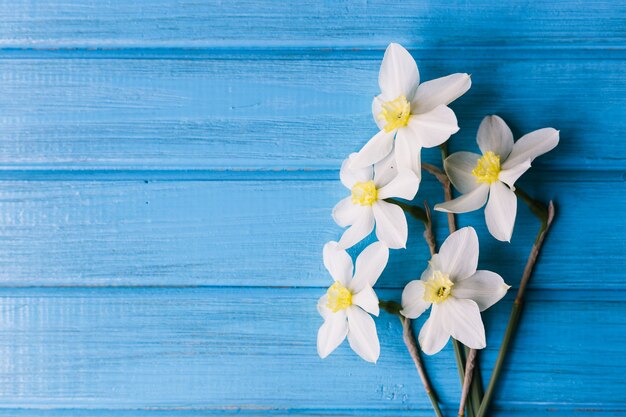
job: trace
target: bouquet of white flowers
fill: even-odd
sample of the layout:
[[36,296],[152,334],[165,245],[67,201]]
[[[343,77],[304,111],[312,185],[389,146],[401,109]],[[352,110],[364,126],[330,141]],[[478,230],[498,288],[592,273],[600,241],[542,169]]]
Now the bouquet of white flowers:
[[[325,321],[318,331],[317,346],[320,357],[325,358],[347,337],[350,347],[365,361],[376,362],[381,351],[373,315],[378,317],[380,308],[399,317],[403,325],[403,337],[437,416],[443,415],[424,368],[410,322],[430,309],[430,314],[419,332],[418,341],[422,351],[430,356],[438,353],[452,339],[463,385],[458,416],[485,417],[511,337],[517,327],[525,290],[554,214],[552,201],[546,206],[514,186],[519,177],[530,168],[533,159],[555,148],[559,140],[559,132],[552,128],[540,129],[525,135],[515,142],[511,131],[501,117],[486,116],[477,131],[477,143],[483,155],[460,151],[448,156],[446,141],[459,130],[455,113],[447,106],[470,89],[472,80],[468,74],[454,74],[421,83],[416,63],[407,50],[397,44],[391,44],[386,50],[379,73],[380,94],[374,98],[372,105],[373,117],[380,130],[360,151],[349,156],[341,165],[340,180],[351,193],[334,207],[332,215],[338,226],[348,227],[337,242],[329,242],[324,246],[323,261],[334,282],[319,300],[317,309]],[[528,259],[489,384],[484,392],[479,378],[473,378],[477,363],[476,351],[487,346],[481,313],[504,297],[509,287],[498,273],[478,269],[479,244],[476,232],[471,226],[457,230],[454,214],[478,210],[485,205],[485,219],[490,234],[500,241],[509,242],[513,232],[517,209],[517,196],[527,203],[542,224]],[[420,278],[407,283],[400,302],[379,300],[373,288],[387,264],[390,249],[405,249],[408,236],[406,212],[425,224],[424,235],[432,256]],[[423,169],[433,175],[443,186],[445,201],[434,206],[435,210],[448,213],[449,234],[438,250],[428,203],[423,208],[398,200],[412,201],[418,192]],[[420,161],[421,148],[442,147],[443,170]],[[346,250],[369,236],[374,230],[377,241],[368,246],[357,256],[355,265]],[[451,185],[462,194],[453,200]]]

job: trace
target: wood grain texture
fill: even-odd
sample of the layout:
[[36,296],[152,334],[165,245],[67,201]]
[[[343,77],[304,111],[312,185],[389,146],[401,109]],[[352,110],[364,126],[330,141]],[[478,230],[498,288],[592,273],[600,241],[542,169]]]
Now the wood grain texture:
[[[218,416],[267,417],[303,416],[314,417],[347,417],[364,415],[376,417],[432,417],[432,410],[422,409],[395,409],[391,410],[369,409],[338,409],[334,410],[320,409],[306,409],[300,408],[276,410],[258,410],[246,408],[235,408],[224,410],[175,408],[177,409],[144,409],[122,410],[100,409],[65,409],[33,408],[23,409],[0,409],[0,416],[19,417],[64,417],[69,415],[75,417],[146,417],[150,416],[167,417],[185,417]],[[532,409],[532,415],[539,417],[559,417],[563,416],[590,417],[604,416],[611,412],[607,409],[581,408],[573,409],[563,405],[556,408],[541,410]],[[523,417],[528,415],[528,409],[517,410],[509,407],[505,409],[494,408],[490,415],[500,417]],[[457,411],[452,408],[442,408],[446,415],[452,415]],[[620,410],[613,412],[620,416]]]
[[[138,59],[0,59],[0,165],[6,169],[220,169],[337,169],[345,155],[357,150],[377,131],[371,116],[371,98],[378,92],[377,77],[382,51],[365,59],[342,54],[328,59],[290,57],[286,55],[246,55],[217,59]],[[439,50],[418,57],[423,80],[458,72],[472,73],[473,89],[453,104],[462,130],[450,141],[452,149],[476,149],[475,136],[479,123],[486,114],[499,114],[509,122],[517,136],[549,125],[561,130],[561,144],[555,151],[536,161],[536,166],[554,169],[624,170],[626,145],[618,135],[626,129],[626,109],[622,99],[626,94],[626,59],[589,59],[583,55],[570,60],[545,56],[541,59],[511,53],[500,60],[459,50],[442,58]]]
[[[338,239],[343,229],[335,225],[330,215],[333,205],[349,193],[337,180],[313,180],[285,181],[40,181],[6,181],[0,183],[0,234],[3,250],[0,254],[0,280],[4,286],[61,285],[185,285],[238,286],[326,286],[330,280],[322,265],[321,248],[325,242]],[[557,203],[558,216],[533,283],[534,288],[589,288],[591,277],[601,277],[603,288],[626,289],[623,277],[625,245],[623,224],[614,223],[623,214],[624,182],[593,182],[579,176],[557,181],[542,176],[540,181],[521,181],[518,186],[543,199],[554,198]],[[517,282],[538,228],[538,222],[520,201],[518,221],[511,245],[501,244],[487,234],[482,211],[460,216],[460,225],[475,225],[481,240],[481,266],[500,272],[512,286]],[[390,263],[378,286],[398,288],[420,275],[426,265],[428,252],[421,236],[423,228],[415,219],[409,219],[410,237],[407,251],[393,251]],[[440,186],[426,176],[416,203],[427,199],[433,204],[442,200]],[[434,213],[440,242],[447,235],[445,215]]]
[[[324,362],[317,357],[314,340],[321,321],[314,304],[330,281],[321,261],[321,246],[342,233],[329,216],[331,208],[346,192],[337,179],[340,161],[375,133],[369,110],[384,49],[391,40],[409,46],[425,80],[457,72],[472,73],[473,89],[453,105],[462,129],[449,144],[452,150],[476,150],[475,132],[484,114],[501,114],[517,135],[549,125],[561,130],[561,144],[539,160],[519,184],[533,196],[556,201],[558,214],[530,288],[530,299],[497,395],[493,416],[621,416],[626,412],[624,347],[626,331],[625,156],[626,105],[626,3],[617,1],[496,2],[492,0],[316,1],[290,2],[247,0],[233,2],[185,0],[0,0],[0,417],[281,416],[432,416],[400,336],[400,324],[386,315],[377,320],[383,353],[376,367],[363,362],[345,345]],[[481,244],[481,268],[496,270],[515,287],[538,224],[521,202],[512,243],[506,246],[488,236],[481,212],[459,216],[459,224],[477,227]],[[420,224],[410,219],[409,248],[395,252],[378,285],[381,298],[398,299],[403,285],[420,274],[428,258]],[[449,416],[454,414],[460,389],[450,346],[426,363]],[[489,344],[483,355],[484,378],[488,377],[511,304],[511,295],[485,314]],[[416,202],[441,200],[439,186],[426,176]],[[444,216],[434,215],[440,240],[447,234]],[[426,161],[439,161],[436,149],[424,153]]]
[[0,45],[7,47],[90,47],[149,46],[153,47],[210,46],[259,46],[374,47],[383,48],[392,40],[410,45],[433,46],[461,45],[468,46],[503,45],[516,47],[529,45],[548,46],[605,46],[622,47],[626,31],[623,24],[626,8],[620,1],[595,1],[582,3],[565,0],[546,2],[530,2],[522,0],[495,2],[491,0],[466,1],[414,0],[391,4],[387,1],[299,1],[297,8],[288,2],[250,0],[233,2],[181,0],[135,1],[113,0],[105,2],[96,0],[78,1],[50,0],[43,2],[3,0],[0,4]]
[[[398,320],[385,314],[377,320],[383,354],[376,365],[365,364],[344,344],[324,362],[315,355],[315,335],[321,320],[314,307],[323,289],[168,289],[96,289],[4,289],[0,291],[1,331],[13,337],[0,339],[0,392],[3,408],[92,408],[99,409],[264,411],[297,409],[329,411],[344,408],[368,414],[368,410],[392,411],[427,410],[428,405],[403,344]],[[596,291],[582,304],[579,292],[564,290],[532,292],[506,369],[496,405],[508,409],[546,411],[567,404],[570,409],[621,408],[625,407],[622,352],[626,323],[626,303]],[[445,405],[452,408],[458,399],[459,385],[450,344],[440,355],[425,360]],[[513,299],[509,298],[484,314],[488,329],[488,347],[482,354],[483,364],[493,364],[496,343],[504,329],[504,320]],[[381,291],[380,297],[397,298],[400,292]],[[594,391],[582,387],[603,385],[602,398]]]

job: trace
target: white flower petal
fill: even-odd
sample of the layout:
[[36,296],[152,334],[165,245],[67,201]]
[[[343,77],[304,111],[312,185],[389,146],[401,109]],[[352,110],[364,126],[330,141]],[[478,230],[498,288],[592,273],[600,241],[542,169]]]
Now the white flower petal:
[[405,215],[402,209],[396,205],[379,200],[372,206],[374,215],[376,222],[376,237],[390,248],[394,249],[405,248],[408,235],[408,227]]
[[489,193],[489,186],[485,184],[480,184],[482,185],[470,192],[450,201],[437,204],[433,207],[437,211],[456,213],[464,213],[476,210],[482,207],[487,200],[487,197]]
[[478,238],[473,227],[464,227],[451,234],[443,243],[438,254],[438,260],[443,272],[450,275],[449,279],[455,283],[471,276],[476,272],[479,252],[479,245]]
[[357,306],[361,308],[365,311],[376,316],[380,315],[379,314],[379,301],[373,289],[368,285],[352,296],[352,303]]
[[420,182],[419,178],[411,171],[403,171],[398,173],[394,179],[388,184],[378,190],[378,199],[384,199],[396,197],[408,200],[413,200],[418,190]]
[[490,151],[499,156],[502,163],[509,155],[513,147],[513,135],[507,124],[497,115],[493,115],[491,116],[486,116],[482,121],[479,127],[477,135],[477,140],[480,150],[484,154]]
[[441,313],[440,306],[439,304],[434,304],[431,310],[430,316],[424,324],[419,334],[418,338],[421,349],[428,355],[434,355],[443,349],[447,343],[450,337],[450,335],[445,329],[443,321],[444,321],[444,317]]
[[453,111],[448,107],[444,105],[439,105],[427,113],[412,115],[409,119],[408,125],[398,130],[408,129],[422,147],[429,148],[437,146],[448,140],[450,136],[459,130],[456,117]]
[[357,153],[352,153],[349,157],[343,161],[340,171],[340,179],[342,183],[346,188],[351,189],[358,182],[365,182],[369,181],[373,179],[373,168],[368,165],[364,167],[355,169],[352,165],[353,161],[357,156]]
[[472,174],[472,170],[477,166],[477,160],[481,157],[479,154],[468,152],[456,152],[447,157],[444,162],[444,169],[450,180],[456,189],[463,194],[468,193],[478,188],[480,184],[476,181],[476,177]]
[[389,250],[387,246],[380,242],[374,242],[365,248],[358,256],[356,260],[356,266],[354,276],[350,284],[350,288],[353,292],[357,292],[366,286],[373,287],[385,268],[387,264],[389,256]]
[[475,274],[470,277],[455,284],[452,291],[452,295],[458,299],[470,299],[474,301],[478,304],[480,311],[483,311],[490,307],[505,296],[507,291],[510,287],[504,281],[501,276],[494,272],[483,270],[478,270]]
[[461,96],[471,88],[471,79],[469,75],[464,73],[457,73],[443,77],[427,81],[419,85],[416,93],[411,103],[411,111],[414,115],[428,112],[439,105],[447,105]]
[[381,130],[367,142],[354,158],[351,158],[350,169],[354,170],[368,167],[382,160],[389,155],[393,148],[395,131],[389,132],[390,133]]
[[348,325],[349,329],[348,334],[348,340],[351,347],[360,357],[369,362],[376,362],[380,353],[380,347],[375,325],[374,321],[370,315],[358,307],[352,306],[347,309]]
[[400,96],[405,96],[407,100],[411,101],[419,84],[419,74],[416,62],[407,50],[400,45],[392,42],[386,49],[380,69],[379,76],[379,86],[385,101],[393,100]]
[[502,165],[502,169],[508,169],[519,164],[528,159],[532,162],[537,157],[551,150],[559,144],[559,131],[552,128],[543,128],[527,134],[522,137],[513,145],[513,149],[510,155]]
[[332,241],[325,244],[323,250],[323,259],[324,265],[334,280],[340,282],[342,285],[347,286],[352,278],[353,270],[353,264],[350,255],[343,249],[338,246],[337,242]]
[[398,166],[398,170],[403,171],[411,170],[420,180],[421,178],[421,157],[420,153],[422,148],[416,137],[408,127],[406,127],[398,130],[396,138],[394,153]]
[[360,216],[363,208],[362,206],[353,204],[351,195],[343,199],[333,207],[332,216],[335,221],[338,225],[342,227],[346,227],[353,224]]
[[531,167],[531,163],[530,159],[529,159],[517,165],[505,170],[500,171],[498,179],[506,184],[514,191],[515,189],[514,185],[521,175],[522,175]]
[[374,165],[374,182],[377,188],[383,187],[393,180],[397,174],[398,169],[395,156],[395,152],[391,152],[388,156]]
[[318,302],[317,307],[319,313],[324,319],[325,320],[334,312],[327,307],[328,301],[328,296],[329,295],[325,294],[323,296],[319,298]]
[[515,222],[517,207],[517,200],[515,194],[505,185],[501,181],[497,181],[490,185],[490,193],[489,200],[485,209],[485,217],[488,229],[492,236],[498,240],[510,242]]
[[373,211],[370,207],[363,207],[360,216],[343,234],[338,243],[339,247],[346,249],[351,247],[362,240],[373,231],[375,222]]
[[448,298],[443,302],[439,306],[444,317],[443,323],[447,333],[470,348],[475,349],[483,349],[486,345],[485,330],[477,303],[471,300],[465,299],[458,299],[453,296]]
[[428,267],[423,272],[421,275],[420,279],[423,281],[428,281],[432,276],[434,271],[441,270],[441,263],[439,262],[439,258],[438,254],[434,254],[431,259],[428,263]]
[[372,114],[375,122],[380,130],[384,128],[387,123],[385,119],[380,117],[382,110],[382,106],[385,101],[382,95],[375,96],[372,102]]
[[402,307],[401,314],[407,318],[414,319],[420,316],[424,311],[430,307],[431,303],[424,300],[424,282],[420,280],[413,280],[406,285],[402,294]]
[[330,315],[319,329],[317,339],[317,347],[318,353],[321,358],[325,358],[340,345],[348,333],[348,324],[344,310]]
[[432,275],[434,270],[435,271],[441,271],[441,262],[439,262],[439,254],[434,254],[430,259],[430,261],[428,261],[428,267],[423,273],[422,271],[422,275],[420,279],[423,281],[428,281]]

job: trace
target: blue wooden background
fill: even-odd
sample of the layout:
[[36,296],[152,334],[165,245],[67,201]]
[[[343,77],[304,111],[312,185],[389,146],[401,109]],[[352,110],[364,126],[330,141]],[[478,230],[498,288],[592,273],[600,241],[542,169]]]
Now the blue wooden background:
[[[626,248],[624,237],[626,131],[626,4],[622,1],[512,1],[480,0],[331,1],[65,0],[0,0],[0,416],[192,416],[240,414],[244,416],[324,415],[430,416],[431,410],[401,339],[399,322],[383,314],[377,321],[383,353],[376,366],[361,361],[345,344],[324,362],[316,356],[315,339],[320,320],[314,305],[330,281],[321,261],[321,245],[341,235],[329,211],[346,192],[337,179],[340,161],[377,131],[370,114],[371,97],[377,92],[377,71],[386,45],[393,40],[410,48],[424,80],[458,72],[472,73],[473,89],[453,105],[462,130],[450,140],[451,150],[476,149],[475,132],[483,115],[498,113],[520,134],[549,125],[562,130],[560,147],[540,159],[520,183],[530,194],[557,201],[558,216],[533,280],[523,321],[506,365],[494,407],[497,416],[622,415],[626,410]],[[481,240],[481,267],[498,271],[515,289],[538,225],[526,207],[520,205],[516,231],[509,246],[488,236],[481,213],[460,216],[459,224],[476,226]],[[411,220],[408,250],[392,252],[390,264],[378,284],[381,298],[398,298],[402,287],[424,269],[427,253],[419,225]],[[460,389],[450,346],[426,363],[448,412],[456,408]],[[511,304],[511,296],[485,314],[489,345],[482,355],[484,377],[488,377]],[[418,200],[441,201],[441,189],[426,175]],[[445,219],[439,212],[435,219],[440,239],[446,235]],[[436,163],[438,154],[427,150],[425,159]]]

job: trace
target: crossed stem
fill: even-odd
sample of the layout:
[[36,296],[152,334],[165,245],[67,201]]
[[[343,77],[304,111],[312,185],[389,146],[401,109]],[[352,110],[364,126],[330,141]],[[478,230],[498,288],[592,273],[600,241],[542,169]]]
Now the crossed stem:
[[[452,338],[460,378],[462,383],[461,399],[459,406],[458,417],[464,417],[467,404],[468,417],[485,417],[494,393],[495,389],[510,343],[519,323],[525,293],[546,236],[553,221],[555,213],[554,203],[550,201],[547,207],[539,201],[534,199],[518,187],[514,190],[516,195],[527,204],[533,213],[541,222],[539,232],[529,255],[520,283],[518,291],[488,386],[483,398],[479,368],[477,364],[477,350],[465,348],[465,353],[461,343]],[[422,362],[419,351],[411,325],[411,320],[400,315],[401,306],[397,303],[391,301],[387,302],[380,300],[380,307],[400,318],[403,328],[403,340],[415,365],[425,390],[432,404],[437,417],[443,417],[436,395],[431,385]],[[428,204],[424,203],[424,209],[394,200],[386,200],[397,205],[417,219],[425,224],[424,238],[432,255],[436,254],[436,239],[432,226],[431,213]],[[424,162],[421,166],[441,183],[446,201],[452,200],[451,182],[448,177],[442,170],[435,166]],[[456,221],[453,213],[447,213],[449,233],[456,231]],[[447,149],[442,145],[442,156],[444,160],[447,155]],[[463,363],[464,353],[468,359]]]
[[[461,399],[459,409],[459,416],[464,416],[465,403],[468,403],[468,413],[469,417],[474,417],[482,398],[482,385],[480,382],[480,372],[475,365],[477,353],[474,349],[464,349],[461,343],[453,338],[452,340],[454,351],[462,387]],[[446,173],[435,166],[424,162],[421,166],[441,183],[444,193],[445,201],[449,201],[453,198],[452,194],[451,183]],[[451,234],[456,231],[456,221],[454,213],[448,212],[447,216],[449,232]],[[447,150],[442,146],[442,160],[447,156]],[[468,394],[471,388],[472,392],[470,401],[468,402]],[[467,355],[467,363],[464,365],[464,354]],[[472,372],[466,372],[469,366]],[[474,373],[475,377],[474,385],[472,384]]]

